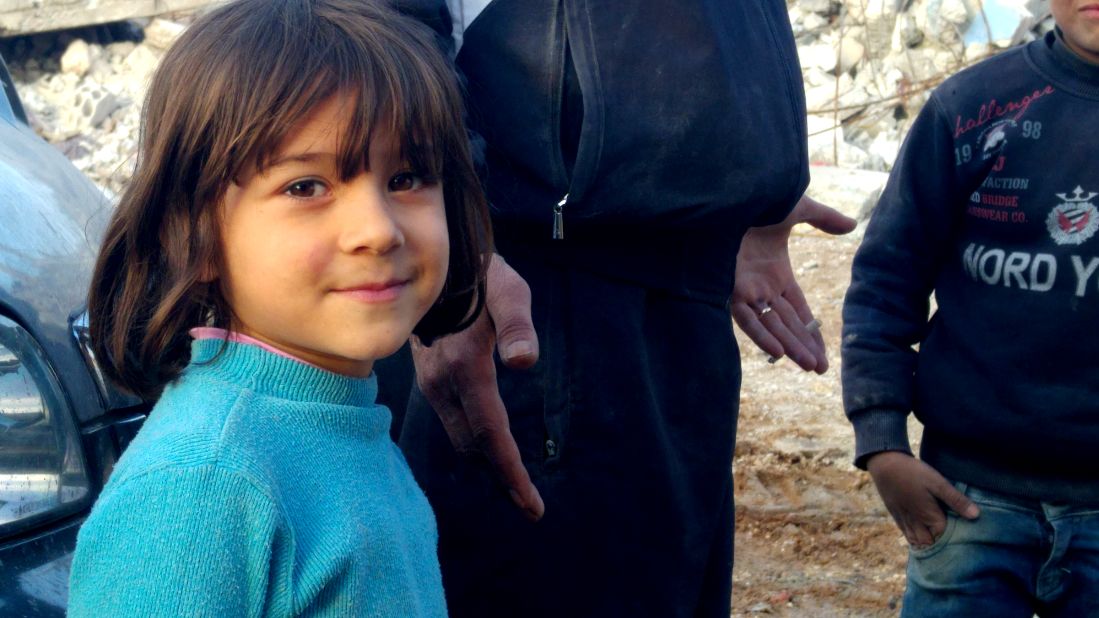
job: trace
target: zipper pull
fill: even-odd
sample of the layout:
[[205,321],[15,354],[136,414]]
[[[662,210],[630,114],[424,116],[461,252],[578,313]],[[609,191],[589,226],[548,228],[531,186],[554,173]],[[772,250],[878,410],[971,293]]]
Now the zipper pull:
[[565,194],[563,198],[558,202],[554,209],[553,233],[552,238],[556,240],[564,239],[563,224],[563,209],[568,199],[568,194]]

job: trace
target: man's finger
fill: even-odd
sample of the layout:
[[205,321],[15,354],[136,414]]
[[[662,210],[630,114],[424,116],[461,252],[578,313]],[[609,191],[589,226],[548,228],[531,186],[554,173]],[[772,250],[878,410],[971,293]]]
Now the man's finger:
[[[760,321],[775,338],[781,343],[786,355],[803,369],[810,371],[815,370],[817,363],[816,357],[800,338],[798,334],[811,341],[811,337],[793,309],[784,299],[778,298],[771,305],[772,311],[766,313],[760,317]],[[797,335],[793,329],[798,329]]]
[[[796,284],[791,286],[782,295],[795,311],[801,323],[806,326],[809,335],[808,339],[803,339],[807,347],[813,352],[817,361],[815,370],[819,374],[825,373],[829,367],[827,352],[820,326],[820,322],[815,320],[811,309],[800,287]],[[815,323],[815,327],[809,327]]]
[[805,207],[802,212],[802,222],[807,223],[823,232],[834,235],[842,235],[853,231],[857,225],[857,220],[847,216],[834,209],[804,195],[802,199]]
[[758,347],[775,359],[782,357],[785,353],[782,345],[766,328],[760,321],[755,310],[742,301],[732,304],[731,313],[738,326]]
[[491,392],[479,391],[466,392],[462,396],[462,407],[469,412],[468,418],[473,441],[476,449],[485,455],[497,476],[507,489],[512,500],[530,521],[537,521],[543,516],[545,507],[539,492],[532,482],[524,465],[516,442],[510,431],[510,426],[506,410],[497,390],[493,388]]
[[454,449],[459,453],[468,454],[475,451],[475,447],[472,430],[465,414],[454,399],[444,396],[440,396],[438,392],[432,394],[430,388],[426,389],[421,385],[421,392],[435,411],[441,421]]
[[493,322],[499,355],[504,364],[513,369],[524,369],[535,365],[539,355],[539,346],[531,315],[531,293],[528,285],[499,255],[493,255],[489,268],[486,301],[486,309]]
[[438,370],[439,365],[433,360],[432,351],[422,345],[417,337],[412,337],[410,341],[413,358],[417,368],[416,375],[416,383],[421,393],[439,418],[455,450],[463,454],[471,452],[474,447],[470,429],[464,413],[461,409],[452,381],[445,372]]

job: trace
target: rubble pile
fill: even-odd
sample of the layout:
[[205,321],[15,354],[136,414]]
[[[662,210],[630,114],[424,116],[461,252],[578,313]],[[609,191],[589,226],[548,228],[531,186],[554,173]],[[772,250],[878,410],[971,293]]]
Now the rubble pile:
[[149,79],[165,51],[186,27],[184,23],[166,19],[152,19],[100,27],[14,38],[0,42],[0,51],[7,62],[31,124],[35,131],[62,150],[78,167],[110,195],[117,195],[124,187],[133,171],[140,125],[140,109]]
[[[842,171],[814,168],[814,193],[827,202],[836,191],[850,193],[853,186],[859,188],[857,196],[840,195],[830,201],[852,201],[853,215],[866,213],[895,158],[907,127],[927,98],[928,91],[956,70],[1005,48],[1028,41],[1052,27],[1050,19],[1038,9],[1038,0],[789,0],[788,7],[797,40],[807,98],[811,161],[818,166],[839,167]],[[188,15],[1,40],[0,45],[35,130],[58,147],[100,186],[115,195],[124,187],[134,165],[139,126],[139,111],[148,79],[167,48],[186,27]]]
[[789,12],[796,36],[806,92],[811,159],[814,164],[887,172],[893,164],[907,128],[936,85],[959,70],[1007,48],[1033,40],[1053,27],[1046,7],[1037,0],[801,0],[790,5]]

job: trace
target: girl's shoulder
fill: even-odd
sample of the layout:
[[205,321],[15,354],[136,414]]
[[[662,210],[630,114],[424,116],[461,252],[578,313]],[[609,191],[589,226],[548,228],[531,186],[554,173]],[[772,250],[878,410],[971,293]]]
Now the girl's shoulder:
[[151,411],[144,424],[119,461],[113,476],[120,479],[152,469],[174,465],[199,465],[216,462],[223,449],[224,428],[236,408],[245,403],[247,392],[229,385],[219,385],[206,380],[194,380],[185,374],[167,387]]
[[270,453],[257,444],[264,431],[253,418],[257,395],[245,386],[194,376],[185,371],[181,377],[167,387],[141,428],[116,465],[104,494],[143,477],[169,478],[175,475],[187,476],[202,473],[225,479],[238,476],[255,486],[257,490],[274,498],[277,472],[272,466]]

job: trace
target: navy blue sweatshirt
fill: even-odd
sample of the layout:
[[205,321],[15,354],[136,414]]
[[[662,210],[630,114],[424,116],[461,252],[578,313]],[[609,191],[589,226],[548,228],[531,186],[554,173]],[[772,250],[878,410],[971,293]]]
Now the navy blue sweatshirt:
[[[1093,461],[1099,446],[1099,182],[1099,67],[1082,61],[1052,33],[1044,39],[1001,54],[951,77],[935,91],[911,130],[853,263],[852,283],[843,306],[843,403],[856,432],[856,464],[864,467],[869,454],[887,450],[907,451],[906,416],[912,410],[925,426],[920,457],[949,478],[1006,493],[1054,501],[1099,502],[1099,468]],[[939,308],[928,321],[929,296],[933,291]]]

